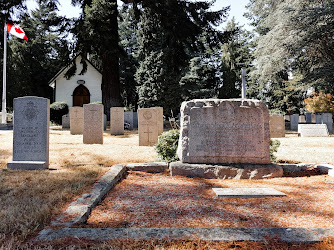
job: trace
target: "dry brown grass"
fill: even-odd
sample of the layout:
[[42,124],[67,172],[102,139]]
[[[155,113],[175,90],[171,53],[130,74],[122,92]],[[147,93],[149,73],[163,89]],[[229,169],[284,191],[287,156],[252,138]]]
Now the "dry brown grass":
[[[68,204],[90,188],[93,183],[114,164],[133,162],[147,162],[156,160],[156,154],[152,147],[138,147],[138,136],[134,133],[127,133],[123,136],[112,136],[107,133],[104,134],[104,145],[82,145],[82,135],[71,136],[68,131],[63,131],[58,128],[53,128],[50,132],[50,168],[54,170],[40,171],[14,171],[6,169],[6,163],[12,159],[12,133],[4,133],[0,131],[0,249],[14,249],[19,246],[23,248],[46,247],[52,249],[60,249],[66,246],[76,248],[84,248],[95,247],[105,249],[112,247],[116,249],[219,249],[238,248],[273,249],[268,242],[257,243],[249,242],[237,243],[233,242],[223,243],[218,243],[198,241],[163,242],[149,241],[114,241],[101,243],[69,240],[56,242],[51,245],[24,245],[27,239],[35,234],[52,220],[56,216],[65,209]],[[332,160],[326,162],[334,163],[331,149],[325,153],[313,153],[319,149],[325,151],[327,147],[334,150],[333,145],[334,138],[324,138],[308,139],[303,142],[306,148],[301,148],[302,138],[288,138],[281,139],[282,145],[278,153],[278,158],[291,160],[304,161],[299,154],[306,155],[310,158],[309,162],[324,162],[323,158]],[[296,244],[293,248],[297,250],[300,245],[304,250],[306,245],[311,246],[315,249],[330,249],[333,239],[328,239],[328,241],[311,245]],[[245,211],[249,208],[245,203],[243,211],[236,211],[240,213]],[[286,243],[282,243],[286,247],[293,246]],[[296,197],[303,194],[296,192]],[[275,185],[282,186],[286,185],[281,183]],[[208,183],[208,187],[216,184]],[[321,154],[320,160],[316,158]],[[315,207],[311,209],[323,209]],[[193,179],[194,183],[199,180]],[[323,146],[325,140],[327,144]],[[312,185],[308,188],[313,189]]]
[[287,134],[285,138],[274,138],[280,140],[281,144],[276,155],[277,159],[281,161],[309,163],[325,163],[334,164],[334,137],[297,137],[297,134]]
[[58,214],[62,212],[67,204],[68,204],[85,191],[87,191],[94,182],[114,164],[133,162],[155,161],[156,155],[152,147],[138,147],[138,136],[134,133],[127,132],[124,136],[112,136],[107,133],[104,134],[104,145],[86,145],[82,144],[82,135],[70,135],[69,131],[62,131],[57,128],[55,128],[50,131],[50,170],[40,171],[20,171],[8,170],[6,167],[7,162],[12,160],[12,146],[13,134],[10,132],[0,132],[0,234],[13,236],[18,240],[23,240],[40,230],[46,225]]

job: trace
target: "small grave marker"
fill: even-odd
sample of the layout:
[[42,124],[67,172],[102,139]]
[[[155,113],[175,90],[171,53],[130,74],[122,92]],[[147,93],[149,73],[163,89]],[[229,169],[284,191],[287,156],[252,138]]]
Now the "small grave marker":
[[329,135],[328,131],[327,126],[326,124],[299,124],[298,127],[298,133],[299,133],[301,137],[328,137]]
[[219,198],[244,198],[242,199],[251,198],[256,198],[275,197],[282,197],[286,196],[286,194],[275,189],[271,188],[212,188],[212,189],[218,197]]

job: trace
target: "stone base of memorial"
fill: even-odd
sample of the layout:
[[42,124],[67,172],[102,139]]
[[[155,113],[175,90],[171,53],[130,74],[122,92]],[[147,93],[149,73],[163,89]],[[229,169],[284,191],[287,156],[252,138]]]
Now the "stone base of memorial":
[[281,166],[273,164],[221,164],[217,165],[201,164],[194,164],[178,162],[172,162],[169,167],[171,176],[179,175],[179,176],[203,178],[208,179],[260,179],[280,177],[283,175],[283,170]]
[[7,163],[7,169],[18,170],[37,170],[48,169],[48,164],[47,162],[31,161],[14,161]]

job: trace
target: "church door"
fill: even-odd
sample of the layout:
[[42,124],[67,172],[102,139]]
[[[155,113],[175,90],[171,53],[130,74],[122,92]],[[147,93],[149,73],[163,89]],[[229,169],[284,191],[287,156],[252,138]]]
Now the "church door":
[[78,106],[83,107],[83,104],[87,104],[90,103],[90,94],[89,90],[83,85],[81,84],[74,90],[73,95],[73,106]]

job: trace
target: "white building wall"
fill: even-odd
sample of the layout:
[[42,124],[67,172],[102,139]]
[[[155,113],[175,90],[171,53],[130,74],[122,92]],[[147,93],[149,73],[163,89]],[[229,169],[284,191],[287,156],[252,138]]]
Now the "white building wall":
[[102,77],[101,73],[96,70],[91,64],[87,62],[87,72],[83,75],[78,75],[81,71],[83,66],[80,62],[81,56],[76,57],[76,63],[77,69],[76,74],[68,80],[64,76],[68,68],[61,73],[56,79],[55,102],[66,102],[70,108],[73,106],[73,91],[80,85],[76,82],[79,80],[84,80],[85,82],[84,86],[89,90],[91,95],[90,98],[90,102],[102,101],[102,93],[101,89]]

